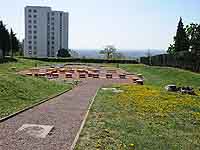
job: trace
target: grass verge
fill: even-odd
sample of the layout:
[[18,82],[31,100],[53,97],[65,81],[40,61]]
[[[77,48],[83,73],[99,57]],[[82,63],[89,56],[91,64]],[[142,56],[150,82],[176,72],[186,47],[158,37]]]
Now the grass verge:
[[32,105],[37,103],[43,99],[46,98],[50,97],[53,95],[58,94],[66,90],[71,88],[71,86],[67,84],[61,83],[59,83],[42,78],[27,77],[27,76],[18,75],[17,72],[23,69],[31,68],[31,67],[48,65],[50,63],[39,61],[33,60],[17,59],[17,62],[15,62],[0,64],[0,118],[2,118],[20,110],[24,108]]
[[163,89],[165,85],[173,83],[179,85],[190,85],[196,88],[200,86],[200,75],[191,72],[173,68],[150,67],[142,65],[121,65],[122,68],[130,72],[141,73],[145,76],[145,86],[125,85],[116,85],[112,86],[125,91],[121,93],[114,93],[111,91],[100,90],[95,100],[85,125],[82,131],[75,149],[78,150],[89,150],[93,149],[104,150],[135,150],[133,149],[141,150],[145,149],[152,150],[158,149],[167,150],[172,149],[177,150],[200,149],[200,93],[197,89],[198,96],[183,95],[178,93],[167,92]]
[[119,67],[129,72],[143,74],[145,78],[145,84],[146,84],[162,88],[168,84],[175,84],[179,86],[192,86],[196,88],[199,87],[200,89],[200,74],[189,71],[184,70],[175,68],[167,67],[163,67],[149,66],[141,64],[136,65],[122,64]]

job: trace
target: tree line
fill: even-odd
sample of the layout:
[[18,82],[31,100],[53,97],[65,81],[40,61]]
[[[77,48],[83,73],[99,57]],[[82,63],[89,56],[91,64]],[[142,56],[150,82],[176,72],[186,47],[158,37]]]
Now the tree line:
[[172,44],[171,43],[167,51],[169,54],[178,55],[180,53],[190,53],[197,56],[200,56],[200,24],[194,23],[192,23],[188,25],[187,24],[185,28],[182,19],[182,18],[180,18],[177,29],[177,31]]
[[4,21],[0,21],[0,49],[2,52],[3,57],[8,56],[12,56],[18,52],[20,52],[20,43],[12,29],[9,31],[6,27],[6,25],[2,22]]

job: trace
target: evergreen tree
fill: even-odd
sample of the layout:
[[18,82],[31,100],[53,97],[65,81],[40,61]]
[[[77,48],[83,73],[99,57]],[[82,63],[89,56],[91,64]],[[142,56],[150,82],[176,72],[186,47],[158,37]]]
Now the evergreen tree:
[[20,46],[19,44],[20,44],[17,38],[16,37],[16,33],[15,35],[13,31],[11,28],[10,37],[10,43],[11,53],[12,57],[16,52],[19,52],[20,47],[19,49]]
[[1,20],[0,23],[0,49],[4,50],[3,51],[3,56],[4,56],[8,55],[10,48],[10,39],[8,30],[5,28],[5,26]]
[[189,49],[189,40],[186,34],[186,32],[184,28],[183,21],[182,23],[182,18],[180,18],[180,21],[179,21],[176,35],[175,40],[175,46],[174,44],[175,48],[175,52],[188,51]]
[[3,57],[10,54],[8,53],[11,52],[12,57],[14,53],[18,52],[20,48],[20,44],[18,38],[17,40],[16,35],[12,30],[12,28],[10,34],[9,32],[6,28],[6,27],[3,23],[3,21],[0,21],[0,48],[3,52]]

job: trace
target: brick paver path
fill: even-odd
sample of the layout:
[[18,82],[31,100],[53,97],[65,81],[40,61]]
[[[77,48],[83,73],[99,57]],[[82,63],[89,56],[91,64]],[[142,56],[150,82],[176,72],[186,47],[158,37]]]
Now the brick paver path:
[[[20,114],[1,123],[0,124],[0,150],[60,150],[64,149],[68,150],[72,144],[75,137],[78,131],[82,121],[87,110],[91,99],[95,94],[98,88],[104,85],[107,85],[112,83],[129,82],[128,80],[124,80],[114,79],[110,80],[102,79],[95,80],[85,80],[78,86],[72,90],[60,96],[38,106],[34,108],[24,112]],[[55,127],[48,136],[44,139],[31,137],[16,131],[24,124],[33,124],[48,125],[52,125]]]

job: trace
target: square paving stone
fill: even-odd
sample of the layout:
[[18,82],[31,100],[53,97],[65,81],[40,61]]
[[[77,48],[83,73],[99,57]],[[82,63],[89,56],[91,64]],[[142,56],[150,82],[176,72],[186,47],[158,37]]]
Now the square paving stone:
[[45,138],[53,128],[55,126],[46,125],[30,124],[24,124],[15,132],[18,132],[23,133],[36,138]]

